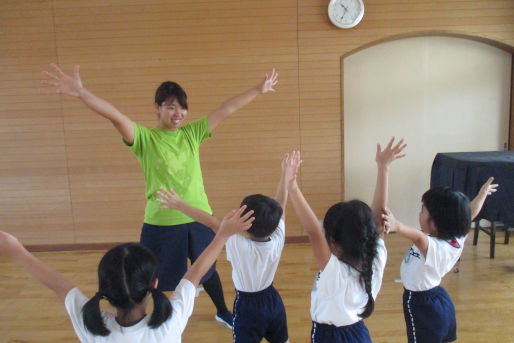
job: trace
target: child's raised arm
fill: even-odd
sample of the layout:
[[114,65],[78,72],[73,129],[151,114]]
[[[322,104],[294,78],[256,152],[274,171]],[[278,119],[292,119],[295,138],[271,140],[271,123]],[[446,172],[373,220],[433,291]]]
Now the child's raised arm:
[[182,200],[173,190],[171,187],[168,192],[165,188],[161,187],[157,194],[161,198],[157,198],[156,201],[164,205],[157,208],[162,209],[173,209],[178,210],[182,212],[196,221],[211,228],[214,232],[218,231],[220,224],[219,219],[202,210],[190,205]]
[[55,293],[58,298],[64,303],[66,296],[70,290],[74,287],[72,283],[66,279],[63,275],[48,266],[25,249],[23,246],[15,237],[8,233],[0,231],[0,256],[7,256],[13,258],[19,262],[28,273]]
[[272,91],[276,91],[272,88],[278,83],[278,74],[273,67],[270,75],[266,74],[263,80],[256,86],[251,88],[246,91],[231,98],[226,101],[219,107],[208,115],[209,128],[209,132],[213,132],[216,127],[230,115],[246,105],[256,98],[259,94],[263,94]]
[[472,221],[479,214],[484,203],[488,195],[490,195],[497,191],[498,184],[491,184],[494,180],[493,176],[489,178],[482,186],[475,198],[471,201],[470,205],[471,209],[471,215]]
[[187,279],[197,286],[202,278],[216,260],[223,248],[226,242],[230,236],[237,233],[241,233],[249,229],[254,219],[252,210],[243,215],[242,214],[247,206],[243,206],[237,210],[234,210],[230,212],[225,216],[220,224],[219,230],[213,240],[192,265],[186,273],[183,278]]
[[277,188],[275,199],[281,206],[283,210],[282,218],[285,218],[285,213],[287,201],[288,193],[288,186],[292,181],[293,178],[296,178],[296,173],[300,163],[299,158],[299,152],[293,151],[291,154],[287,153],[281,163],[281,173],[279,182]]
[[74,97],[78,97],[82,102],[94,111],[112,122],[125,141],[130,145],[134,143],[134,125],[131,119],[122,113],[111,104],[105,100],[98,97],[83,87],[79,72],[79,67],[77,64],[73,70],[73,76],[64,73],[57,65],[52,63],[50,66],[54,72],[42,71],[43,75],[47,77],[47,79],[40,81],[44,84],[55,87],[56,93],[66,94]]
[[401,236],[410,240],[416,245],[422,254],[426,257],[429,242],[428,240],[428,236],[421,231],[415,228],[409,226],[397,220],[392,213],[392,212],[387,209],[383,209],[381,217],[385,228],[385,232],[388,233],[396,232]]
[[317,217],[304,197],[296,181],[296,172],[301,162],[299,151],[292,156],[292,163],[295,168],[291,168],[290,170],[295,172],[294,177],[289,178],[288,188],[289,192],[289,195],[301,224],[308,234],[319,269],[323,270],[331,257],[331,252],[327,242],[324,236],[322,227]]
[[377,230],[379,235],[383,237],[384,228],[382,222],[381,215],[383,209],[387,208],[388,190],[388,182],[389,166],[395,159],[403,158],[406,154],[400,154],[408,144],[404,144],[404,139],[401,139],[393,148],[395,137],[392,137],[387,146],[382,151],[380,144],[377,144],[376,156],[375,158],[377,165],[377,178],[373,201],[371,208],[377,224]]

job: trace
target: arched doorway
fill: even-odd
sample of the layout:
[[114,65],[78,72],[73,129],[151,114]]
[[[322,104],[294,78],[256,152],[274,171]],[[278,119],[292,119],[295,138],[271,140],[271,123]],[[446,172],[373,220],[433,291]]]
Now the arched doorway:
[[371,201],[374,185],[375,165],[372,158],[376,142],[386,143],[389,137],[393,135],[407,138],[409,145],[407,158],[394,166],[392,171],[390,204],[398,216],[411,224],[416,225],[421,194],[429,187],[430,169],[435,153],[442,151],[502,150],[508,140],[511,96],[512,52],[479,39],[465,39],[456,35],[448,37],[437,36],[413,37],[384,42],[354,51],[342,59],[343,81],[344,164],[345,199],[359,198]]

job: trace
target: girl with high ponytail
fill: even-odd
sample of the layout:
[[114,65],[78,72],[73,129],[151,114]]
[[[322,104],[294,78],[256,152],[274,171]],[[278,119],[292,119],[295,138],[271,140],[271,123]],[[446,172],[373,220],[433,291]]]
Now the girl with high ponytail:
[[[230,236],[237,233],[242,233],[251,227],[253,211],[249,211],[243,215],[246,205],[237,210],[232,211],[223,218],[215,237],[182,278],[170,299],[157,289],[158,281],[158,265],[157,258],[148,248],[136,243],[128,243],[117,246],[108,251],[101,260],[98,269],[98,291],[90,300],[76,288],[61,274],[46,265],[27,251],[15,237],[0,230],[0,255],[6,255],[14,258],[34,277],[54,292],[64,304],[69,315],[76,333],[81,342],[181,342],[181,335],[192,312],[197,287],[201,279],[213,264]],[[101,310],[100,304],[102,300],[106,300],[117,310],[113,313]],[[153,311],[150,316],[146,316],[146,306],[151,296],[153,300]]]
[[[311,343],[328,342],[332,343],[355,342],[372,342],[369,333],[362,319],[369,317],[374,309],[374,302],[381,285],[387,254],[383,238],[383,228],[377,224],[381,208],[385,207],[387,199],[387,174],[382,173],[394,159],[404,157],[400,153],[406,146],[401,139],[393,148],[394,137],[383,151],[378,144],[376,158],[379,169],[372,209],[362,201],[358,200],[337,203],[328,210],[324,218],[322,227],[316,216],[304,197],[295,179],[288,185],[289,195],[302,225],[308,234],[316,261],[320,270],[316,278],[311,294],[311,316],[312,320]],[[299,166],[300,162],[299,153],[293,154]]]

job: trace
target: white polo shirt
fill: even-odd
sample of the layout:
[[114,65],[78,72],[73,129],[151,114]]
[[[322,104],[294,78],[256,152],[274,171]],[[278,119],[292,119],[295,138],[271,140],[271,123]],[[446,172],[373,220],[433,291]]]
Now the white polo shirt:
[[225,244],[226,249],[227,259],[232,263],[232,278],[236,289],[245,292],[257,292],[265,289],[271,285],[279,263],[285,240],[285,223],[283,219],[280,219],[278,226],[267,241],[261,242],[254,241],[240,235],[232,235]]
[[170,318],[154,330],[147,325],[152,314],[147,314],[143,319],[134,325],[128,327],[122,326],[115,319],[116,313],[102,311],[102,315],[106,326],[110,331],[109,336],[104,336],[94,335],[86,329],[83,322],[82,311],[83,306],[89,299],[76,288],[71,289],[66,296],[65,302],[65,306],[73,325],[75,331],[81,343],[92,342],[114,342],[133,343],[146,342],[150,343],[167,342],[180,343],[182,333],[193,310],[196,291],[195,287],[188,279],[182,279],[170,299],[173,310]]
[[[329,261],[323,270],[319,272],[311,292],[311,306],[310,311],[312,320],[318,323],[330,324],[336,326],[344,326],[353,324],[362,319],[358,315],[363,312],[368,300],[367,294],[363,286],[360,281],[360,273],[356,270],[345,263],[340,261],[336,256],[332,254]],[[371,286],[372,295],[375,300],[380,289],[387,257],[387,252],[383,238],[377,239],[377,255],[373,263],[372,268],[373,272]]]
[[440,285],[443,276],[451,270],[460,257],[462,253],[467,235],[457,238],[455,242],[450,242],[434,237],[428,236],[428,247],[426,256],[424,256],[414,244],[409,248],[405,255],[401,265],[401,278],[404,286],[407,290],[414,291],[426,291]]

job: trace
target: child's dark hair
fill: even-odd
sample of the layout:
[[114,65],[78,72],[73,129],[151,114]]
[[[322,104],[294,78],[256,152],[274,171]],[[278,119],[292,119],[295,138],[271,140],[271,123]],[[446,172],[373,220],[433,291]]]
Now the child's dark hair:
[[448,240],[466,235],[469,232],[471,224],[471,211],[469,198],[461,192],[455,191],[447,187],[437,187],[429,190],[423,194],[422,201],[430,216],[437,228],[437,238]]
[[[369,206],[360,200],[353,200],[348,202],[341,202],[334,205],[328,210],[325,216],[323,224],[325,231],[325,236],[328,243],[339,247],[341,256],[337,256],[338,252],[334,252],[340,261],[348,264],[360,272],[360,280],[368,296],[368,301],[364,310],[359,316],[363,318],[369,317],[374,309],[374,300],[371,291],[371,285],[373,272],[372,268],[374,260],[377,254],[377,243],[378,235],[373,214]],[[360,270],[357,266],[360,261]]]
[[169,101],[177,100],[177,101],[183,109],[188,109],[187,96],[183,88],[178,84],[172,81],[164,81],[157,89],[155,95],[155,103],[160,107],[164,102]]
[[103,256],[98,267],[99,291],[84,306],[82,310],[85,327],[92,333],[96,335],[107,336],[110,332],[106,327],[101,315],[99,303],[102,298],[106,299],[115,307],[128,314],[135,305],[141,303],[150,291],[155,305],[148,325],[153,328],[158,327],[171,316],[172,307],[170,302],[162,292],[152,287],[152,282],[157,278],[158,270],[158,261],[154,254],[148,248],[136,243],[128,243],[114,247]]
[[241,203],[241,206],[246,205],[247,207],[243,214],[251,210],[254,211],[253,217],[255,218],[250,229],[249,228],[248,233],[255,237],[264,238],[270,235],[275,231],[282,216],[283,210],[280,204],[276,200],[261,194],[256,194],[245,197]]

